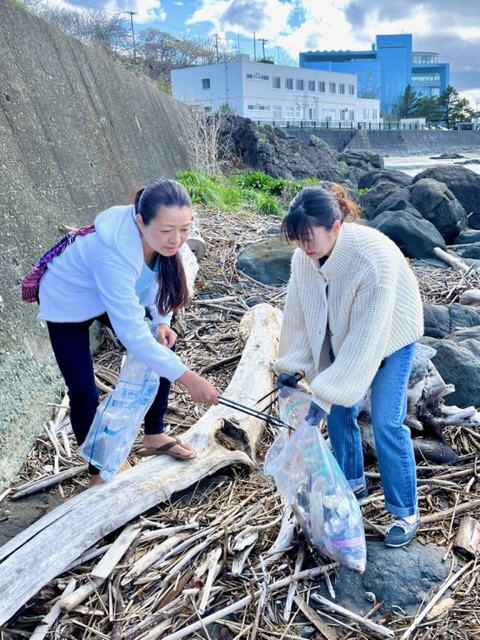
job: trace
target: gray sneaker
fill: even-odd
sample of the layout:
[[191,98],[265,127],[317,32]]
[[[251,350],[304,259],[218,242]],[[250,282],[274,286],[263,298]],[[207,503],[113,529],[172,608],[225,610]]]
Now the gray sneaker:
[[420,521],[419,517],[414,523],[409,523],[402,518],[398,518],[386,528],[385,533],[384,542],[387,547],[401,547],[406,545],[411,541],[420,525]]

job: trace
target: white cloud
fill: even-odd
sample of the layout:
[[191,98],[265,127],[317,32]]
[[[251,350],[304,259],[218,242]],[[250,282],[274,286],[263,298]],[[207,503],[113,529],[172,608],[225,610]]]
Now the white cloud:
[[275,0],[204,0],[202,5],[187,21],[188,25],[204,22],[211,22],[213,31],[238,33],[252,38],[254,31],[258,37],[275,39],[279,33],[289,33],[291,29],[289,22],[293,9],[292,3]]
[[[166,12],[159,0],[132,0],[128,5],[133,7],[128,10],[134,10],[138,13],[134,17],[136,23],[140,24],[154,21],[163,22],[166,20]],[[117,1],[113,0],[113,5],[118,5]]]

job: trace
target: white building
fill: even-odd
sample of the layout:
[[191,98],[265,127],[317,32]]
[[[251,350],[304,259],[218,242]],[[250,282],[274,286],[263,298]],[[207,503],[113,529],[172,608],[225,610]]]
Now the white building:
[[257,121],[292,125],[309,122],[323,125],[328,122],[337,127],[344,124],[349,127],[360,122],[364,126],[377,126],[381,123],[379,100],[357,98],[357,76],[353,74],[276,65],[252,61],[248,55],[239,55],[234,61],[172,70],[171,75],[173,97],[182,101],[200,106],[207,112],[214,112],[225,104],[236,114]]

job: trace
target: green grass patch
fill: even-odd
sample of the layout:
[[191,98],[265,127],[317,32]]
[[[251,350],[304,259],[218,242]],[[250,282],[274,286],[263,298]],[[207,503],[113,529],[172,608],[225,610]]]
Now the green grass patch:
[[283,216],[292,198],[307,185],[316,183],[317,179],[303,180],[296,180],[280,178],[274,178],[260,171],[252,172],[239,172],[230,178],[222,176],[213,176],[194,171],[184,171],[176,174],[176,179],[183,184],[189,193],[193,203],[200,203],[209,208],[216,208],[224,212],[235,212],[247,206],[261,214]]

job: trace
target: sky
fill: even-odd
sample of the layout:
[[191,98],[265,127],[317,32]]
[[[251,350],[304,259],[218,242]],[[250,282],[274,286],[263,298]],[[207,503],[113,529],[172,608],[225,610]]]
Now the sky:
[[95,8],[118,12],[135,11],[134,26],[140,29],[152,26],[179,36],[187,34],[203,36],[215,34],[220,45],[228,42],[237,52],[260,56],[264,53],[282,65],[287,56],[298,62],[298,52],[312,50],[370,50],[376,35],[412,33],[414,50],[439,53],[439,62],[450,62],[450,84],[469,100],[473,108],[480,109],[480,0],[329,0],[68,0],[53,0],[58,4],[81,8]]

